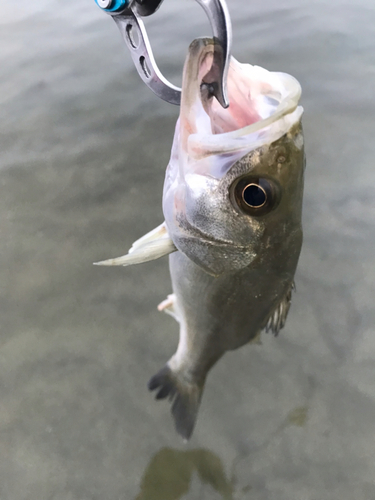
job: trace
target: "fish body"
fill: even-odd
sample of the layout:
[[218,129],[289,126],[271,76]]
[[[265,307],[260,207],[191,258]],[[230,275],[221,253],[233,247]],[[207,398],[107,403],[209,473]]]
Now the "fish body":
[[[176,128],[175,141],[164,187],[163,206],[167,230],[178,251],[170,255],[169,260],[174,296],[174,313],[180,324],[180,338],[177,350],[164,368],[150,380],[149,388],[158,391],[157,398],[173,398],[172,409],[177,431],[188,440],[193,430],[207,374],[212,366],[229,350],[237,349],[254,339],[263,328],[277,334],[284,325],[290,305],[294,276],[302,244],[302,228],[301,221],[304,165],[303,135],[300,120],[302,110],[298,107],[278,124],[280,137],[272,142],[275,132],[260,131],[229,138],[230,133],[261,119],[259,108],[268,104],[253,105],[246,85],[247,75],[241,75],[241,65],[233,60],[229,72],[229,110],[213,109],[215,102],[202,95],[201,82],[207,67],[212,63],[212,41],[199,40],[192,44],[185,68],[181,115]],[[257,81],[260,92],[276,92],[267,81]],[[221,142],[212,145],[210,135],[215,129]],[[266,194],[268,198],[264,206],[262,197]]]
[[119,259],[117,263],[124,265],[138,263],[137,252],[144,261],[168,253],[173,292],[159,307],[174,316],[180,324],[180,337],[177,351],[166,364],[149,382],[149,390],[157,390],[156,399],[170,398],[177,433],[189,440],[194,428],[205,382],[209,370],[227,351],[236,349],[256,338],[264,328],[276,335],[284,325],[290,307],[294,278],[302,243],[301,219],[305,160],[301,122],[302,109],[298,104],[301,91],[299,84],[293,77],[282,73],[272,73],[258,67],[240,64],[232,58],[228,75],[229,108],[225,110],[212,97],[210,90],[210,74],[215,70],[216,44],[212,39],[197,39],[191,44],[184,69],[180,118],[177,123],[170,162],[167,169],[163,197],[164,224],[135,243],[128,255]]

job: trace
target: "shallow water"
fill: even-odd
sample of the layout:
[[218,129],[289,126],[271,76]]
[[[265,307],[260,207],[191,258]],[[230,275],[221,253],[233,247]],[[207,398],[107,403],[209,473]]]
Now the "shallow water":
[[[171,291],[166,258],[133,268],[94,268],[93,261],[123,254],[133,241],[162,221],[161,192],[178,109],[155,98],[139,79],[114,23],[91,2],[54,0],[20,1],[0,4],[0,23],[1,195],[0,286],[2,309],[0,337],[0,500],[178,500],[244,499],[257,500],[368,500],[375,497],[375,335],[374,328],[375,232],[374,160],[375,14],[372,0],[343,1],[295,0],[251,2],[228,0],[234,28],[234,54],[239,60],[290,73],[302,83],[307,162],[304,214],[304,244],[296,279],[297,287],[287,325],[277,340],[264,334],[261,345],[249,346],[225,356],[209,375],[194,438],[185,446],[175,434],[167,403],[156,403],[145,384],[176,349],[178,327],[171,318],[158,313],[155,306]],[[178,84],[187,46],[192,39],[209,33],[208,24],[199,6],[190,0],[168,0],[147,23],[158,61],[163,71]]]

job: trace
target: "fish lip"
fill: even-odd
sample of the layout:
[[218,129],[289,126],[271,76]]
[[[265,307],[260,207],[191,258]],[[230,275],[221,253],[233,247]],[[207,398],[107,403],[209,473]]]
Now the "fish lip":
[[[286,134],[291,127],[300,121],[304,110],[302,106],[297,106],[292,110],[282,112],[282,116],[276,119],[273,123],[269,123],[267,118],[253,124],[254,125],[264,122],[262,126],[247,135],[240,135],[247,132],[252,125],[243,128],[233,132],[229,132],[218,134],[209,134],[205,135],[197,134],[191,134],[188,139],[187,154],[193,160],[200,160],[210,156],[235,153],[243,152],[244,155],[263,146],[269,145],[276,141]],[[284,120],[283,126],[273,128],[272,126],[277,124],[280,120]],[[270,122],[273,116],[269,116]]]

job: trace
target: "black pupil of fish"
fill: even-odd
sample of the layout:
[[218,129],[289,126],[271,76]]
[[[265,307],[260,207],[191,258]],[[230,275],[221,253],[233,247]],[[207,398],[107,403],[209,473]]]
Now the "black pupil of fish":
[[259,208],[259,207],[263,206],[266,202],[267,197],[266,193],[263,188],[256,184],[250,184],[244,188],[242,195],[244,202],[251,207]]

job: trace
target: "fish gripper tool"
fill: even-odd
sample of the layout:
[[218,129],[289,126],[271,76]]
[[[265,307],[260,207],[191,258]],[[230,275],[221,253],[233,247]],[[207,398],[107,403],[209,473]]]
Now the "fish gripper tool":
[[[144,24],[141,18],[152,15],[160,6],[163,0],[95,0],[98,6],[113,18],[128,48],[139,75],[149,88],[160,98],[170,103],[179,105],[181,101],[181,89],[169,82],[160,71],[155,61]],[[220,48],[215,59],[218,65],[217,80],[212,85],[212,93],[224,108],[229,106],[227,90],[227,77],[231,52],[232,36],[231,22],[228,9],[225,0],[195,0],[203,8],[210,22],[216,46]]]

